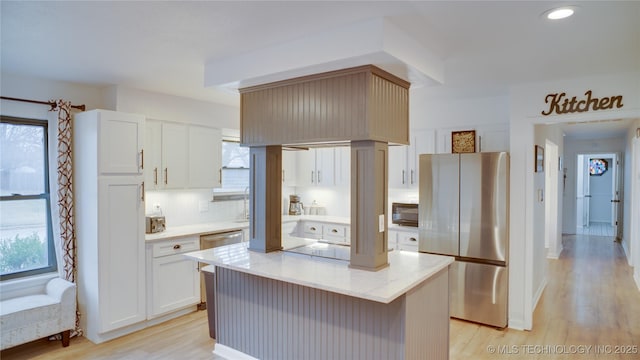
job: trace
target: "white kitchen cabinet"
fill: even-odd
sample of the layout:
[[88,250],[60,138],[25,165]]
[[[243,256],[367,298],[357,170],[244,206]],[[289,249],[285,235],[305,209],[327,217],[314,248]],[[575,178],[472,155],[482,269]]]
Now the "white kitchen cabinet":
[[351,167],[351,150],[350,146],[343,146],[341,147],[336,147],[334,151],[335,151],[335,185],[342,187],[350,187]]
[[508,152],[510,147],[509,140],[509,132],[508,125],[496,125],[494,126],[488,126],[478,129],[477,135],[478,147],[478,152],[499,152],[503,151]]
[[190,125],[188,137],[188,162],[189,176],[188,180],[189,188],[207,188],[220,187],[222,179],[221,173],[222,135],[219,129],[200,126]]
[[98,123],[100,137],[99,140],[99,169],[102,174],[142,174],[144,161],[144,150],[143,152],[145,119],[142,115],[122,113],[105,110],[94,110],[79,114],[81,118],[94,118]]
[[162,184],[165,189],[185,188],[188,183],[188,130],[186,124],[168,123],[162,123],[162,131],[161,138],[162,150],[161,154],[162,162]]
[[418,232],[416,228],[416,231],[397,231],[397,249],[400,250],[414,251],[418,252]]
[[421,131],[413,131],[410,138],[411,144],[408,146],[398,145],[400,146],[389,146],[389,167],[388,184],[389,188],[406,188],[417,189],[419,182],[419,154],[426,154],[435,153],[435,130],[423,130]]
[[[85,336],[94,343],[100,343],[116,336],[112,331],[117,330],[117,337],[127,332],[122,329],[145,320],[146,315],[144,225],[144,193],[142,173],[123,175],[124,167],[112,173],[114,161],[99,161],[107,137],[114,137],[121,140],[135,141],[127,132],[131,130],[128,126],[104,128],[102,124],[104,111],[91,111],[75,115],[74,124],[74,175],[76,227],[78,261],[78,301],[81,313],[81,326],[85,331]],[[142,118],[138,128],[142,137],[144,117],[136,116]],[[122,144],[124,148],[135,149],[131,144]],[[120,114],[111,114],[113,118],[126,116]],[[102,165],[108,166],[109,171],[103,171]],[[114,129],[119,129],[128,134],[121,134]]]
[[212,188],[221,186],[221,155],[222,137],[219,129],[202,126],[151,120],[147,121],[145,143],[147,151],[147,165],[145,171],[145,182],[148,190],[192,188]]
[[145,190],[156,190],[162,188],[162,125],[161,121],[147,120],[145,128],[145,139],[144,148],[146,149],[145,160],[145,168],[144,172],[145,180]]
[[390,229],[388,231],[388,239],[387,237],[388,244],[388,248],[391,249],[397,249],[397,242],[398,232]]
[[298,151],[282,150],[282,181],[284,186],[297,186],[297,173],[296,158]]
[[308,221],[302,221],[300,228],[301,231],[300,236],[306,238],[317,239],[321,239],[323,234],[323,224],[318,222]]
[[350,226],[339,224],[332,223],[322,224],[322,239],[329,242],[337,243],[350,244]]
[[296,167],[297,165],[297,186],[331,186],[335,185],[335,159],[334,148],[322,148],[310,149],[307,151],[301,151],[297,152]]
[[147,245],[148,303],[148,320],[186,307],[198,304],[200,300],[200,277],[198,269],[198,263],[183,256],[183,253],[200,250],[199,236],[187,236],[167,241],[163,241]]

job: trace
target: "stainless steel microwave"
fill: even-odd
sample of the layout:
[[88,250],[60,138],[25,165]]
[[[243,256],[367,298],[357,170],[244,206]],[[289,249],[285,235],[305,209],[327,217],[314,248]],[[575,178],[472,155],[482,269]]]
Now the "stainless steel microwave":
[[395,201],[392,205],[392,223],[395,224],[406,226],[418,227],[418,203],[395,203]]

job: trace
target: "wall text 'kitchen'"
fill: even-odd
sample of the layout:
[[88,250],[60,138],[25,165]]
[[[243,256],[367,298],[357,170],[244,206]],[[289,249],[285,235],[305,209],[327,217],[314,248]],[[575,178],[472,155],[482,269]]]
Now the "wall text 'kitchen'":
[[592,90],[585,91],[585,98],[578,100],[576,96],[569,98],[564,92],[548,94],[545,98],[545,103],[549,104],[549,108],[541,113],[546,116],[553,113],[560,114],[601,110],[611,109],[615,107],[619,108],[623,107],[623,96],[621,95],[600,98],[592,97]]

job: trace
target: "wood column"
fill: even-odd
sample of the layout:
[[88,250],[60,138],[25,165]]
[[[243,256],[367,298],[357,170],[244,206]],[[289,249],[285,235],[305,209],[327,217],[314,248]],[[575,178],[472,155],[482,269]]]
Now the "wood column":
[[282,148],[279,144],[274,146],[256,146],[250,148],[250,216],[249,220],[250,230],[249,250],[260,252],[267,252],[282,250],[281,239],[282,205],[281,195],[282,191]]
[[387,185],[388,173],[388,143],[366,140],[365,141],[351,141],[351,244],[350,267],[374,271],[388,266],[387,208],[388,189]]

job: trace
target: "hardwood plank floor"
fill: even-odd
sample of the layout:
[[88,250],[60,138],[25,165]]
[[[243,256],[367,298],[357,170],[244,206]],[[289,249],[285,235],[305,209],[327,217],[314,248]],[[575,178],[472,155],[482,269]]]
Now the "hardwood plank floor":
[[582,235],[567,235],[563,239],[564,250],[558,260],[548,260],[548,283],[534,314],[533,331],[500,330],[456,320],[451,320],[451,359],[640,359],[640,292],[633,281],[632,273],[620,244],[611,237]]
[[[533,331],[501,330],[457,320],[451,320],[450,359],[640,359],[640,293],[633,282],[631,269],[627,264],[621,245],[609,237],[578,235],[570,235],[563,238],[564,250],[558,260],[549,260],[549,275],[548,284],[534,314],[534,327]],[[131,360],[154,359],[222,359],[211,354],[215,340],[209,339],[206,312],[199,311],[112,341],[96,345],[84,338],[72,338],[70,347],[62,348],[59,342],[41,340],[2,351],[0,356],[2,360],[25,359],[88,359],[95,360],[120,359]],[[632,351],[621,355],[619,351]]]

